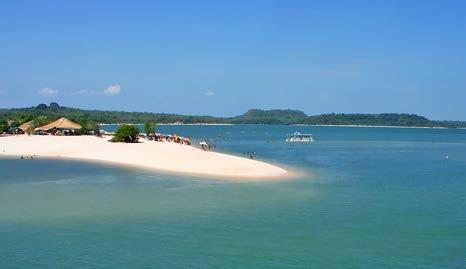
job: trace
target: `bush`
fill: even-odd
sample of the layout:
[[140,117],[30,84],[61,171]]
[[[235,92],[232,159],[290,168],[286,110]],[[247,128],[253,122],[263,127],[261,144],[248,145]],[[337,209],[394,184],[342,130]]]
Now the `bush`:
[[146,122],[144,125],[144,130],[146,134],[146,135],[155,134],[156,130],[155,128],[155,124],[152,122]]
[[8,123],[4,120],[1,120],[0,123],[0,133],[8,131],[9,127]]
[[95,134],[99,132],[100,125],[96,122],[91,120],[83,119],[85,120],[76,120],[75,122],[79,124],[82,128],[76,132],[78,133],[76,134],[83,135],[88,134],[93,132]]
[[140,132],[140,130],[136,127],[132,125],[123,125],[119,126],[115,133],[114,137],[112,138],[111,142],[117,142],[134,143],[138,142],[138,136]]

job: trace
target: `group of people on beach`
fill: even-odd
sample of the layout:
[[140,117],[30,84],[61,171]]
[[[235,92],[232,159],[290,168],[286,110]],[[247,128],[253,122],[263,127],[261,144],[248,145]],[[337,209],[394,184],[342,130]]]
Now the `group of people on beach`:
[[203,142],[202,140],[199,144],[200,148],[201,149],[205,151],[209,151],[212,150],[213,146],[213,145],[206,140],[205,140]]
[[[182,137],[175,134],[171,135],[169,135],[158,133],[153,133],[155,134],[150,134],[148,135],[144,134],[140,134],[139,136],[150,141],[165,142],[172,142],[177,143],[181,145],[191,145],[191,142],[189,137]],[[210,141],[206,140],[202,140],[199,144],[199,148],[205,151],[211,151],[214,147],[214,146]]]
[[[78,134],[73,130],[61,129],[55,129],[55,128],[48,131],[44,131],[40,130],[39,131],[35,131],[34,134],[39,135],[45,135],[62,136],[74,136]],[[32,133],[28,133],[29,135]]]
[[245,155],[249,157],[251,159],[252,159],[256,156],[256,152],[250,151],[246,152],[243,152],[243,155]]
[[21,156],[20,158],[21,160],[28,159],[32,159],[30,160],[35,159],[33,158],[38,156],[35,155],[33,156],[25,156],[27,157]]
[[183,137],[175,135],[167,135],[159,133],[154,133],[156,134],[150,134],[144,137],[151,141],[166,142],[172,142],[177,143],[183,145],[191,145],[191,142],[189,137]]

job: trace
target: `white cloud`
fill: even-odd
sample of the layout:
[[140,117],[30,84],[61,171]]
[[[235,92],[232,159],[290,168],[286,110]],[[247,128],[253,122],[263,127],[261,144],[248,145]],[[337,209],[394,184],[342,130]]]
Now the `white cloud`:
[[120,94],[121,90],[121,87],[117,84],[113,85],[111,85],[106,88],[107,89],[101,90],[83,89],[73,92],[72,95],[100,95],[104,94],[109,95],[116,95]]
[[205,96],[210,97],[217,95],[216,94],[216,93],[212,91],[208,91],[204,93]]
[[50,97],[54,97],[58,95],[58,90],[51,89],[46,87],[46,88],[41,89],[38,93],[44,96]]
[[112,95],[118,95],[121,91],[121,87],[117,84],[113,85],[111,85],[107,87],[104,91],[105,94]]

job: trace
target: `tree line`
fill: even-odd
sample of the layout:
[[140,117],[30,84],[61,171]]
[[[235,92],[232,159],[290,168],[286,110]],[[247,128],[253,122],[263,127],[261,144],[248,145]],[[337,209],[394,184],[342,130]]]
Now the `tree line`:
[[458,121],[433,121],[421,116],[410,114],[387,113],[379,114],[326,114],[310,116],[299,110],[266,110],[252,109],[241,115],[232,117],[197,116],[161,113],[135,112],[87,110],[59,106],[56,102],[49,105],[43,104],[33,107],[26,108],[0,109],[0,131],[14,127],[26,122],[33,120],[40,124],[45,124],[61,117],[65,117],[80,124],[86,129],[95,129],[99,124],[124,123],[137,124],[147,122],[151,122],[163,124],[170,123],[195,124],[195,123],[212,124],[283,124],[287,125],[294,124],[319,125],[353,125],[388,126],[425,127],[466,128],[466,122]]

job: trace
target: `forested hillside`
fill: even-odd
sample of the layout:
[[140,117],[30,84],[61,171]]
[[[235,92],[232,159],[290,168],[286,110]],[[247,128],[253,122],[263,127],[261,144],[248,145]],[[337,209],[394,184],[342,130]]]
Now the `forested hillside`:
[[56,103],[52,103],[49,105],[41,104],[35,107],[7,109],[0,109],[0,127],[6,128],[20,124],[31,120],[40,118],[41,122],[51,121],[61,117],[65,117],[77,122],[118,123],[142,123],[146,122],[167,123],[181,123],[186,124],[199,123],[212,124],[216,123],[237,124],[296,124],[319,125],[359,125],[382,126],[430,127],[444,127],[453,128],[466,127],[466,122],[452,121],[433,121],[421,116],[409,114],[386,113],[382,114],[326,114],[311,116],[306,115],[304,112],[296,110],[268,110],[252,109],[241,115],[232,117],[195,116],[174,114],[156,113],[89,110],[78,109],[60,106]]

